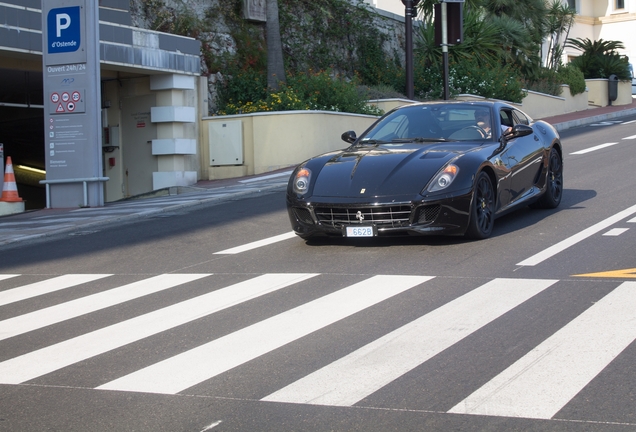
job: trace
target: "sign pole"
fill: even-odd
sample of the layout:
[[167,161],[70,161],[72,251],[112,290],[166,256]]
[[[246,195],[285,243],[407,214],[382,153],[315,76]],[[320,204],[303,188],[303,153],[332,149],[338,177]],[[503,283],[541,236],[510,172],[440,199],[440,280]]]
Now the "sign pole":
[[449,81],[449,66],[448,43],[448,20],[447,5],[446,1],[441,3],[442,23],[442,43],[443,65],[443,82],[444,80],[443,99],[445,100],[450,100]]

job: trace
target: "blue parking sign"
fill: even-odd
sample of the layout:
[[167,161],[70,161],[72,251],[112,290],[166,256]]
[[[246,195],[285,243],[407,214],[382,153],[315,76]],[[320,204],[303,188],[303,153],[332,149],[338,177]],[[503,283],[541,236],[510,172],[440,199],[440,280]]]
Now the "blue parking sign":
[[74,6],[54,9],[51,9],[48,14],[47,19],[48,53],[61,53],[77,51],[81,46],[80,6]]

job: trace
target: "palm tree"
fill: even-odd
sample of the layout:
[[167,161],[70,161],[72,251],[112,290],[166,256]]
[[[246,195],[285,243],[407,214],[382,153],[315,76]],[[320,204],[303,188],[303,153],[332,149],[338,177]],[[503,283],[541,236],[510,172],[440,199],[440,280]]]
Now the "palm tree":
[[567,40],[577,12],[559,0],[553,0],[550,5],[548,17],[547,37],[548,49],[545,62],[545,66],[549,69],[556,70],[561,63],[561,58],[564,47],[561,41],[562,35]]
[[566,46],[582,51],[581,55],[573,59],[571,63],[580,69],[583,73],[586,79],[595,78],[608,78],[611,74],[615,74],[621,80],[629,80],[631,77],[628,68],[629,65],[627,57],[619,54],[617,50],[625,48],[623,43],[619,41],[604,41],[603,38],[593,42],[589,39],[576,38],[578,39],[568,39]]
[[276,91],[279,89],[281,83],[286,83],[286,78],[283,57],[282,41],[281,41],[279,17],[277,0],[266,0],[266,15],[267,21],[266,25],[267,39],[267,85],[269,90]]
[[[457,63],[465,59],[471,59],[482,65],[488,64],[493,65],[500,61],[503,54],[499,32],[499,28],[489,21],[482,19],[478,11],[469,9],[464,14],[464,39],[461,44],[449,46],[449,58],[451,62]],[[425,26],[420,26],[416,35],[416,44],[415,53],[420,63],[427,65],[433,65],[440,64],[442,59],[442,52],[441,47],[435,45],[433,22]]]
[[[533,75],[541,65],[540,50],[543,41],[546,35],[547,27],[546,15],[548,10],[544,0],[466,0],[464,11],[465,18],[470,13],[477,14],[477,19],[497,27],[500,50],[500,61],[505,64],[513,63],[522,69],[525,75]],[[439,0],[423,0],[418,6],[426,21],[433,16],[433,6]],[[464,27],[466,36],[467,30],[467,20],[465,19]]]

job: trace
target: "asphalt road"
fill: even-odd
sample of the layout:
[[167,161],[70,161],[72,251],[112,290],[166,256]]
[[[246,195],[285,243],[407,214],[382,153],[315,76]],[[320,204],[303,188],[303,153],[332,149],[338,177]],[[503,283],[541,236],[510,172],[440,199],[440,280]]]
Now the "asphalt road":
[[413,238],[349,241],[342,239],[306,242],[291,235],[282,192],[269,192],[78,232],[64,234],[3,249],[0,264],[0,430],[15,431],[429,431],[536,430],[627,431],[636,430],[636,202],[636,117],[564,131],[565,189],[562,205],[554,211],[523,209],[497,220],[492,238],[476,242],[455,238]]

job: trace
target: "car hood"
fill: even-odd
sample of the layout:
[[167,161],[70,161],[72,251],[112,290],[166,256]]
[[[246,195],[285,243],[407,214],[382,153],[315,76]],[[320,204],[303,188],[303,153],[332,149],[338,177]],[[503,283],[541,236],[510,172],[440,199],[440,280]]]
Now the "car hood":
[[419,193],[439,170],[452,159],[471,149],[465,144],[441,143],[434,145],[424,145],[420,144],[353,147],[332,155],[325,163],[315,180],[312,195],[323,197],[350,197],[354,198],[396,196],[401,195],[412,196]]

